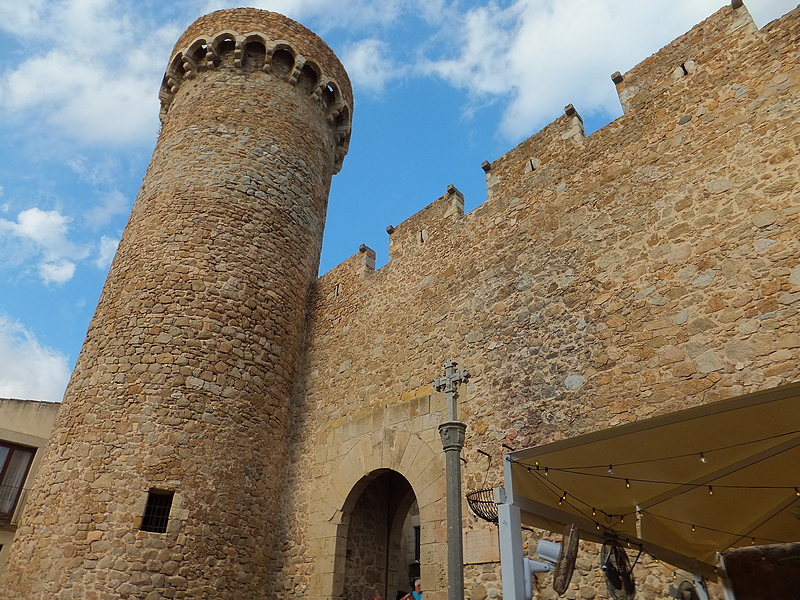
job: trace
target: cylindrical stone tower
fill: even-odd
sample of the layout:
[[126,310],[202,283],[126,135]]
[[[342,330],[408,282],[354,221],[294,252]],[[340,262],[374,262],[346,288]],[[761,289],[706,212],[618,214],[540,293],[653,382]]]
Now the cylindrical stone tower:
[[288,418],[309,289],[316,277],[330,181],[340,167],[349,142],[352,93],[347,75],[333,52],[314,33],[278,14],[252,8],[213,12],[192,24],[175,46],[161,92],[163,128],[80,355],[0,587],[0,597],[18,600],[206,598],[255,599],[271,597],[276,571],[274,559],[281,542],[274,537],[288,434]]

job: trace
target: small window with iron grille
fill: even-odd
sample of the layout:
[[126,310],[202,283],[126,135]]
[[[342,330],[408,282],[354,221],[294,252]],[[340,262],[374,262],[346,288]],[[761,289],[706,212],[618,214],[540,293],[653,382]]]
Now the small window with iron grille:
[[151,489],[148,494],[147,502],[140,530],[164,534],[167,530],[170,511],[172,504],[174,492],[170,491],[157,490]]

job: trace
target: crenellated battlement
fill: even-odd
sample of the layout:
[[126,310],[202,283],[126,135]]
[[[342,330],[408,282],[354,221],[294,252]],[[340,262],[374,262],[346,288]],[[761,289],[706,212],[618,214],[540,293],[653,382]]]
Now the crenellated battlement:
[[648,104],[656,97],[663,94],[682,95],[681,86],[701,86],[707,78],[713,78],[714,71],[725,66],[721,63],[732,60],[728,52],[746,49],[749,44],[756,42],[757,27],[745,6],[735,0],[730,6],[726,6],[624,74],[615,73],[612,78],[617,90],[623,109],[626,113]]
[[[164,122],[183,82],[195,78],[204,72],[230,68],[243,72],[261,72],[270,74],[288,83],[307,95],[311,100],[319,105],[334,133],[336,144],[336,170],[338,171],[349,148],[353,102],[349,79],[337,58],[324,43],[310,31],[279,14],[255,9],[242,9],[243,16],[236,15],[234,25],[241,25],[242,29],[231,29],[230,11],[218,11],[200,19],[187,30],[174,49],[163,79],[159,95],[161,103],[160,119]],[[264,22],[273,23],[282,36],[276,39],[267,31],[249,29],[254,23],[263,26]],[[213,29],[220,22],[226,23],[225,29]],[[287,38],[286,33],[297,33]]]
[[[722,115],[721,104],[729,104],[742,120],[748,109],[763,102],[765,97],[788,88],[800,75],[779,61],[788,51],[786,45],[797,44],[800,7],[758,31],[745,5],[735,0],[625,73],[612,75],[625,114],[587,137],[581,116],[573,105],[565,106],[565,113],[499,158],[481,165],[486,175],[487,201],[465,216],[462,226],[487,231],[504,222],[513,222],[521,213],[538,212],[548,228],[554,227],[553,214],[565,214],[583,204],[599,208],[611,200],[611,190],[648,177],[640,172],[653,170],[644,163],[667,151],[680,154],[680,147],[707,134]],[[442,226],[444,217],[463,215],[463,196],[455,188],[395,227],[390,227],[389,262],[402,273],[428,254],[435,237],[451,237],[454,228]],[[326,276],[326,280],[337,280],[338,266]],[[735,121],[723,129],[735,132]],[[648,156],[636,156],[649,146]],[[620,157],[615,163],[608,156]]]
[[390,234],[389,255],[390,261],[401,257],[408,259],[420,253],[424,253],[426,245],[430,243],[433,237],[439,236],[453,219],[458,219],[464,215],[464,196],[455,186],[449,185],[445,194],[417,213],[408,218],[395,227],[386,228]]

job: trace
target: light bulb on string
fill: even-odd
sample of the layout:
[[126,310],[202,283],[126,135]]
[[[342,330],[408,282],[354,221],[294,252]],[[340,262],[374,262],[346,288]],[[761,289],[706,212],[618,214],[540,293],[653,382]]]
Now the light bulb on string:
[[592,516],[596,516],[596,510],[593,506],[592,509]]
[[628,488],[632,487],[630,485],[630,482],[628,478],[626,478],[625,481],[626,487]]
[[563,501],[565,501],[567,497],[567,493],[565,491],[562,496],[560,498],[558,504],[559,506],[562,505]]
[[706,463],[707,461],[707,460],[703,452],[700,452],[700,454],[699,458],[701,463]]
[[548,467],[544,467],[544,474],[545,476],[549,476],[548,469]]
[[694,524],[692,524],[691,527],[691,531],[694,532],[696,531],[696,528]]
[[796,496],[800,496],[800,489],[797,488],[799,487],[794,487],[794,491],[796,495]]
[[713,495],[713,489],[711,485],[708,486],[709,495]]
[[608,469],[608,474],[609,474],[613,475],[614,473],[613,469],[613,465],[609,464]]

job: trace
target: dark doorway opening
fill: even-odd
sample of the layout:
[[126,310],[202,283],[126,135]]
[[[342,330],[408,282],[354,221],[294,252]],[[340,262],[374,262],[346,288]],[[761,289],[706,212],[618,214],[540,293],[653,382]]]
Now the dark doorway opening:
[[344,578],[342,598],[373,598],[378,594],[387,600],[392,600],[411,591],[414,579],[420,576],[420,527],[419,510],[412,487],[404,477],[395,471],[386,470],[370,474],[368,482],[353,502],[348,521]]

